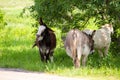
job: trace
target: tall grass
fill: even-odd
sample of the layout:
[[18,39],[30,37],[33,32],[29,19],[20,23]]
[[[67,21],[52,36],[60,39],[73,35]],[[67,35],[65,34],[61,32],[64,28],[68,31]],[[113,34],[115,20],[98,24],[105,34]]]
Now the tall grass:
[[[32,26],[33,23],[35,22],[33,18],[30,17],[32,16],[27,16],[21,17],[20,15],[22,11],[22,9],[20,8],[12,9],[15,7],[11,7],[11,9],[8,5],[9,9],[8,10],[3,8],[2,10],[4,10],[5,14],[5,20],[7,24],[4,29],[3,28],[0,32],[0,67],[9,68],[18,68],[26,70],[35,71],[44,72],[52,74],[56,74],[64,76],[87,77],[89,77],[89,79],[94,80],[115,80],[119,80],[120,78],[120,61],[119,56],[115,56],[111,55],[114,53],[109,52],[109,55],[105,58],[100,58],[97,52],[89,56],[86,67],[82,67],[82,65],[79,69],[75,69],[73,65],[72,59],[69,57],[67,55],[64,48],[63,47],[63,43],[61,39],[61,32],[60,30],[56,28],[51,28],[55,31],[57,38],[57,46],[54,53],[54,61],[53,63],[47,62],[49,63],[42,63],[40,60],[40,56],[37,47],[33,48],[31,48],[33,43],[34,43],[35,37],[32,33],[33,30],[34,32],[34,28]],[[21,4],[21,0],[17,0],[19,2],[16,4],[20,5]],[[92,24],[89,26],[87,27],[92,27]],[[7,5],[3,5],[1,6],[3,7]],[[1,1],[4,3],[4,1],[2,0],[0,0]],[[28,2],[29,4],[29,0],[27,0]],[[6,1],[8,0],[4,0]]]

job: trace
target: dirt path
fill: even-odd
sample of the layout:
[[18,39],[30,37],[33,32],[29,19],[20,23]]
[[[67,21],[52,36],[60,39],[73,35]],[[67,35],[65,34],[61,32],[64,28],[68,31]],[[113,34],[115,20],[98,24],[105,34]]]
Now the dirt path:
[[10,69],[0,68],[0,80],[86,80],[88,79],[75,78],[65,77],[54,75],[44,73],[30,72],[17,69]]

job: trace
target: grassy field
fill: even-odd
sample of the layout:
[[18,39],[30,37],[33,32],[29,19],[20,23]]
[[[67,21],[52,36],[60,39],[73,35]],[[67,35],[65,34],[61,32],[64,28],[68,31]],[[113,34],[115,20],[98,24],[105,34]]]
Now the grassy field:
[[[73,66],[72,59],[69,58],[66,54],[64,48],[60,48],[62,44],[60,39],[61,35],[60,36],[61,31],[55,28],[52,29],[54,29],[56,34],[57,34],[57,47],[55,50],[54,58],[54,62],[52,63],[43,63],[40,61],[40,57],[38,51],[38,50],[36,47],[32,49],[33,48],[31,48],[34,41],[35,37],[32,33],[32,32],[35,28],[32,27],[32,24],[34,24],[35,20],[29,15],[21,17],[20,15],[24,7],[27,7],[34,4],[35,3],[31,0],[25,0],[27,1],[21,0],[0,0],[0,6],[1,10],[3,10],[5,14],[5,21],[7,24],[4,29],[0,30],[0,67],[3,68],[18,68],[26,70],[34,71],[43,72],[65,76],[76,77],[87,77],[91,80],[120,80],[120,60],[118,55],[118,57],[114,56],[113,57],[110,51],[108,56],[109,57],[107,57],[103,59],[100,58],[97,53],[90,55],[87,64],[87,66],[83,68],[83,67],[76,69]],[[30,12],[26,13],[29,14],[29,13]]]

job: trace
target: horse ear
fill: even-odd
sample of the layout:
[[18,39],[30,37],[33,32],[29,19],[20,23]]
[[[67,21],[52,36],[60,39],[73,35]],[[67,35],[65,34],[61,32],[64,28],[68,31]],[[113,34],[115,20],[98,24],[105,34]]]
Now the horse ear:
[[93,37],[95,34],[96,30],[93,31],[91,36]]
[[42,17],[40,17],[39,20],[39,24],[42,25],[43,25]]

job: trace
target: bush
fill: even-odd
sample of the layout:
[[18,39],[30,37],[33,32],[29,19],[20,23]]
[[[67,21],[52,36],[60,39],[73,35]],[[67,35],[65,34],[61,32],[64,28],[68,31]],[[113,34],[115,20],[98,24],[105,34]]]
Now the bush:
[[4,19],[4,13],[1,9],[0,12],[0,30],[4,28],[5,24]]
[[120,44],[120,10],[120,0],[85,0],[87,1],[79,0],[70,0],[72,1],[66,0],[61,0],[63,1],[55,0],[34,0],[34,2],[35,4],[30,7],[31,13],[33,13],[33,17],[38,21],[39,17],[42,17],[47,25],[51,27],[54,26],[55,28],[59,28],[61,31],[61,35],[65,35],[62,33],[65,33],[69,31],[70,29],[77,28],[81,30],[88,27],[88,25],[91,29],[100,28],[100,26],[105,24],[106,23],[111,23],[113,26],[114,30],[114,34],[112,36],[112,41],[110,51],[111,51],[113,55],[120,55],[120,48],[119,50]]

